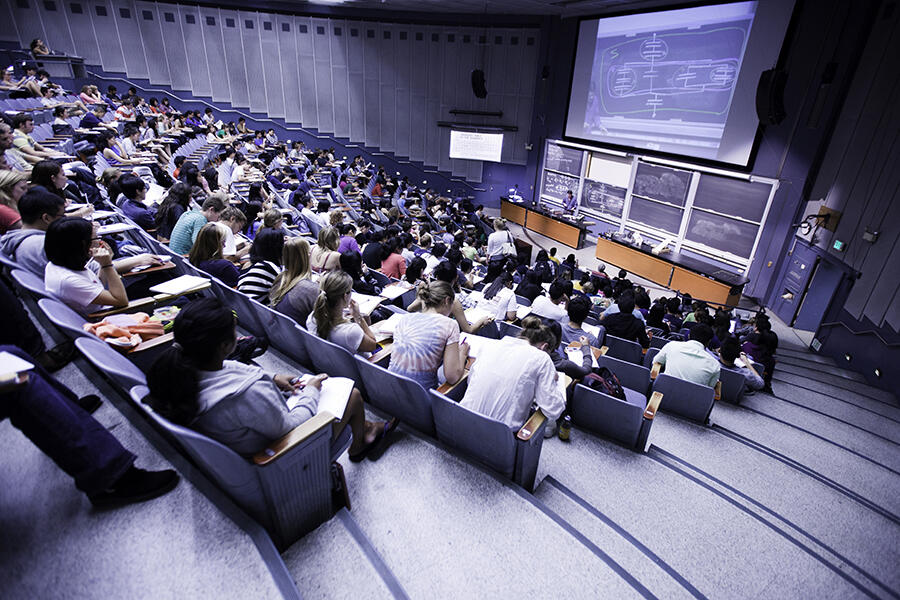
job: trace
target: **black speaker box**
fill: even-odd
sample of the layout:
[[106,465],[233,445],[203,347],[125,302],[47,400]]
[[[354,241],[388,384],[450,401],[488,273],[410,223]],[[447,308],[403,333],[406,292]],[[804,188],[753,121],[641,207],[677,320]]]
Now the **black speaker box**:
[[782,122],[786,116],[784,105],[784,92],[787,74],[783,70],[771,69],[761,73],[756,93],[756,108],[759,121],[764,124],[776,125]]
[[480,69],[476,69],[471,72],[471,82],[473,93],[477,98],[484,99],[487,95],[485,78],[483,70]]

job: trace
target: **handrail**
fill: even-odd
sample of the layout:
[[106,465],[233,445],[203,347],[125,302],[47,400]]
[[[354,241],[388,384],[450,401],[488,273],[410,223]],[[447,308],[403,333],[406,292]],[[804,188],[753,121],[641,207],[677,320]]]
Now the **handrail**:
[[[253,121],[273,124],[288,131],[300,132],[316,139],[329,141],[344,148],[364,148],[358,144],[346,144],[330,136],[316,134],[302,127],[283,125],[268,117],[258,118],[233,107],[225,109],[194,96],[189,99],[185,99],[167,90],[161,89],[149,89],[141,86],[125,78],[99,74],[86,69],[87,75],[106,81],[117,81],[128,84],[143,92],[161,95],[166,95],[181,102],[196,102],[222,113],[232,113]],[[426,174],[430,173],[444,177],[439,170],[431,170],[417,167],[410,161],[404,161],[394,158],[398,164],[405,164]],[[447,180],[460,183],[474,191],[486,191],[481,188],[477,188],[465,180],[450,175]],[[388,156],[382,152],[367,152],[373,156]]]
[[896,342],[888,342],[877,331],[873,329],[862,331],[855,331],[846,324],[837,320],[836,322],[822,323],[819,327],[820,330],[827,327],[841,326],[855,336],[868,335],[875,335],[886,347],[900,347],[900,343]]

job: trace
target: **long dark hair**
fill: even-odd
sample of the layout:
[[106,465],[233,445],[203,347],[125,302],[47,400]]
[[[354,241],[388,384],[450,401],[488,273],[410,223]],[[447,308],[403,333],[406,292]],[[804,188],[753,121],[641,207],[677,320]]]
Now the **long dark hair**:
[[156,214],[155,221],[156,225],[160,226],[169,221],[174,212],[176,206],[180,206],[186,211],[189,207],[191,196],[191,188],[186,183],[180,182],[176,182],[168,191],[167,195],[160,204]]
[[73,217],[63,217],[51,223],[46,232],[44,247],[47,258],[51,263],[76,271],[83,270],[91,256],[90,251],[93,227],[91,222],[81,218]]
[[360,253],[350,250],[349,250],[342,253],[340,257],[340,266],[341,270],[348,274],[355,281],[363,280],[362,267],[362,259]]
[[284,235],[282,231],[268,228],[259,231],[254,240],[250,253],[251,262],[255,263],[263,261],[268,261],[280,265],[281,263],[284,244]]
[[422,278],[423,272],[427,265],[426,261],[421,256],[416,256],[410,262],[406,269],[405,279],[410,283],[414,283]]
[[180,310],[174,321],[174,333],[175,343],[153,363],[146,378],[151,393],[143,400],[165,418],[179,425],[189,425],[199,413],[198,395],[199,391],[198,363],[209,356],[211,349],[234,338],[235,332],[235,317],[232,311],[217,299],[210,297],[193,301]]
[[489,300],[495,297],[502,287],[506,287],[513,282],[513,276],[507,271],[502,271],[484,291],[484,297]]
[[54,161],[48,160],[42,160],[34,165],[31,172],[31,183],[35,185],[40,185],[49,191],[61,197],[65,198],[64,192],[56,187],[52,180],[59,172],[62,168],[60,164]]

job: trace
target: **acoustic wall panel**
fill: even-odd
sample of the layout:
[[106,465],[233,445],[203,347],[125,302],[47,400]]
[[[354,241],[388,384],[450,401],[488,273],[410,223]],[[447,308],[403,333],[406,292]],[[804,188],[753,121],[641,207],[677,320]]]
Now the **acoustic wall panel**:
[[[268,108],[267,92],[265,78],[263,73],[264,63],[260,39],[260,33],[261,25],[258,21],[258,15],[254,12],[247,12],[241,11],[236,26],[242,37],[243,62],[249,95],[249,107],[252,112],[266,113]],[[268,56],[265,61],[277,61],[277,57]]]
[[[34,2],[39,12],[45,35],[42,39],[55,53],[75,54],[75,48],[70,30],[66,12],[66,2],[58,0]],[[30,47],[30,39],[23,47]]]
[[277,25],[275,16],[267,13],[258,13],[259,32],[263,70],[267,102],[267,112],[271,118],[285,118],[285,103],[282,79],[282,58],[279,48]]
[[145,79],[149,78],[145,48],[142,42],[141,31],[138,21],[140,16],[135,10],[134,3],[129,0],[118,0],[113,3],[114,12],[111,16],[118,31],[121,47],[125,62],[125,70],[129,76]]
[[280,59],[281,77],[284,95],[284,102],[285,118],[288,122],[297,123],[301,122],[301,115],[299,89],[299,74],[297,60],[297,47],[296,43],[294,21],[292,17],[278,15],[275,21],[277,30]]
[[387,152],[394,152],[396,148],[396,98],[397,90],[395,76],[395,57],[393,39],[397,35],[390,25],[384,25],[376,39],[378,50],[379,65],[380,113],[379,123],[380,131],[380,149]]
[[316,87],[316,107],[318,118],[318,130],[323,133],[334,133],[334,115],[330,44],[331,28],[329,20],[325,19],[312,19],[311,30],[312,45],[315,63],[314,72]]
[[[218,94],[229,98],[232,105],[239,108],[249,108],[249,91],[244,59],[243,41],[241,32],[242,24],[239,12],[229,10],[201,9],[201,14],[204,14],[204,34],[206,35],[208,58],[214,97]],[[206,20],[209,16],[214,19],[213,25]],[[222,62],[214,66],[213,60]],[[217,52],[213,52],[214,46],[218,46]],[[220,74],[227,74],[227,77],[216,76]]]
[[347,46],[347,31],[343,23],[337,21],[330,24],[329,32],[332,76],[332,90],[334,127],[333,131],[335,136],[341,138],[350,138],[350,115],[351,107],[350,103]]
[[344,21],[347,44],[347,62],[350,129],[349,138],[352,143],[365,143],[365,108],[364,104],[365,84],[365,64],[364,23],[353,21]]
[[380,64],[378,36],[380,31],[375,23],[365,23],[360,33],[364,36],[365,60],[363,105],[365,112],[365,144],[369,146],[380,147],[381,140],[380,129],[380,91],[379,84]]
[[140,31],[146,53],[145,52],[150,83],[171,86],[172,83],[166,56],[164,39],[161,27],[163,14],[156,9],[161,6],[155,2],[135,1],[135,18],[139,20]]
[[100,0],[89,5],[92,10],[92,18],[99,48],[100,49],[101,65],[105,71],[126,72],[126,65],[118,29],[115,22],[117,10],[109,0]]
[[428,72],[429,61],[425,60],[428,43],[420,27],[411,27],[409,38],[411,62],[409,82],[410,92],[409,121],[410,132],[409,137],[409,157],[415,161],[425,161],[425,151],[426,107]]
[[43,25],[40,12],[37,7],[37,0],[26,0],[26,2],[19,2],[15,0],[6,0],[9,6],[18,31],[18,38],[19,45],[23,48],[29,48],[31,40],[39,38],[45,41],[51,49],[53,48],[52,41],[49,41]]
[[394,52],[395,102],[395,144],[394,151],[397,156],[410,156],[410,78],[411,50],[412,44],[409,37],[408,25],[401,25],[396,27],[393,41]]
[[298,51],[297,56],[299,75],[301,111],[301,123],[306,127],[315,129],[319,128],[317,109],[317,95],[315,71],[315,60],[313,48],[313,31],[310,17],[297,17],[295,23],[297,34],[297,45]]
[[[168,4],[156,4],[158,9],[157,15],[163,42],[158,48],[159,53],[164,54],[172,89],[182,91],[192,91],[192,86],[190,68],[188,62],[188,55],[183,28],[184,19],[180,18],[176,6]],[[205,52],[191,53],[192,62],[206,62]]]
[[0,22],[4,22],[10,24],[6,27],[0,27],[0,41],[21,44],[16,19],[13,17],[12,2],[2,2],[0,5]]
[[[205,41],[203,20],[197,6],[178,5],[176,16],[181,26],[186,54],[185,60],[188,66],[188,72],[191,84],[192,93],[197,96],[211,97],[212,92],[209,67],[210,63]],[[216,73],[216,77],[220,79],[226,79],[223,70]],[[167,52],[177,53],[177,47],[167,47]]]
[[436,27],[427,27],[424,32],[426,41],[426,49],[423,58],[427,57],[426,98],[426,108],[425,127],[422,131],[425,145],[424,164],[437,167],[442,152],[440,130],[436,125],[437,121],[441,120],[441,104],[440,100],[442,88],[443,50],[441,42],[441,29]]
[[81,57],[89,64],[101,64],[101,58],[93,23],[91,4],[81,3],[81,13],[72,12],[72,3],[67,3],[66,7],[70,30],[72,34],[75,47],[75,54]]

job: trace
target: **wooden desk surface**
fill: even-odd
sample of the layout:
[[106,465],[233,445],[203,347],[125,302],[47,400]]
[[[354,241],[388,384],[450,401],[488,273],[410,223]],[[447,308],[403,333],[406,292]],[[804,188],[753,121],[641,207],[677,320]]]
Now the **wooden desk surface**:
[[526,229],[534,231],[552,239],[574,248],[578,248],[581,234],[581,230],[578,227],[533,211],[527,211],[527,216],[525,225]]

